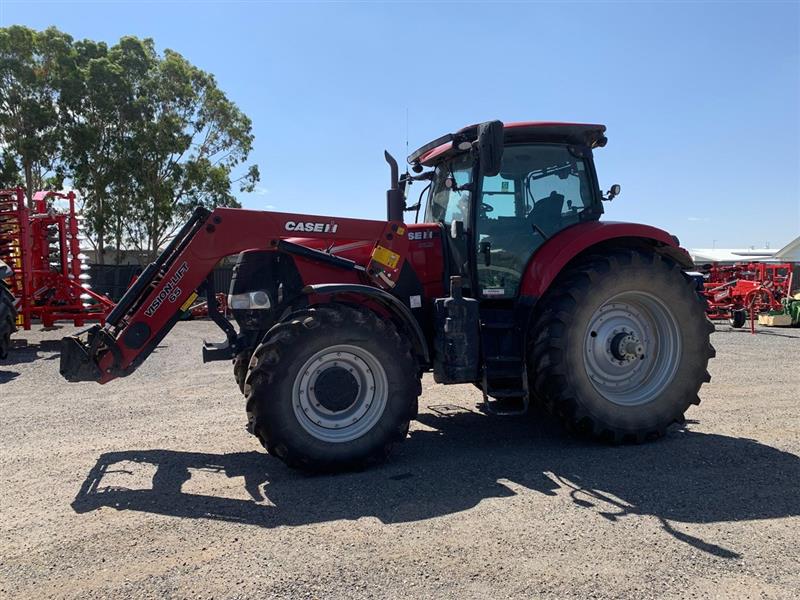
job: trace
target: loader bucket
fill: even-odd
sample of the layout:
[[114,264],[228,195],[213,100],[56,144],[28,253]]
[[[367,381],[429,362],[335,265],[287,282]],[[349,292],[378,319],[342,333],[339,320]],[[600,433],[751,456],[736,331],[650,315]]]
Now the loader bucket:
[[60,374],[69,382],[98,381],[103,373],[89,353],[89,346],[78,336],[68,336],[61,339],[60,366]]

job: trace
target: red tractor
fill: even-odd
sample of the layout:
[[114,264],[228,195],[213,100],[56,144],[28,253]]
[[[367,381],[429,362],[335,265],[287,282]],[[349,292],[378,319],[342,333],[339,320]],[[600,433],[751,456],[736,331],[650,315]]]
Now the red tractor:
[[[414,174],[399,176],[397,162],[387,153],[391,173],[386,222],[233,209],[197,210],[159,257],[145,271],[108,316],[105,323],[62,341],[61,373],[67,380],[107,382],[135,371],[201,292],[207,297],[209,315],[227,335],[225,343],[204,345],[204,360],[233,359],[235,380],[245,395],[249,429],[268,451],[291,466],[314,470],[342,470],[382,460],[396,441],[403,440],[416,413],[422,373],[430,370],[439,384],[473,383],[483,391],[488,413],[523,413],[534,400],[562,418],[569,429],[614,442],[640,441],[661,436],[698,398],[699,387],[709,380],[706,363],[715,354],[708,337],[712,329],[694,283],[682,272],[693,264],[674,236],[647,225],[601,222],[602,203],[620,192],[617,185],[603,198],[594,169],[593,150],[606,144],[603,125],[530,122],[506,124],[494,120],[444,136],[415,151],[408,159]],[[211,270],[222,257],[238,253],[228,303],[239,330],[219,313]],[[408,207],[406,197],[413,182],[424,182],[427,198],[422,222],[404,223],[403,210],[420,212],[420,203]]]

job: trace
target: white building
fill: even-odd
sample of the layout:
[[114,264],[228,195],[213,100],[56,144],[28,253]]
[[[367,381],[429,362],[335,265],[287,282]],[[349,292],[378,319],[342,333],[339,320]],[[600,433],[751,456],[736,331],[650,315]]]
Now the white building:
[[762,248],[739,249],[723,248],[704,248],[690,249],[689,252],[696,265],[700,265],[714,262],[719,263],[754,262],[791,262],[800,263],[800,236],[782,248],[778,249]]

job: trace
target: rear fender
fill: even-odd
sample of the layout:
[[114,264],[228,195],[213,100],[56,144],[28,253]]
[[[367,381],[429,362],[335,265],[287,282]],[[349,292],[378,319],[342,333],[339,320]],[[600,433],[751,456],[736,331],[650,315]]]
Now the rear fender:
[[676,238],[662,229],[642,224],[595,221],[579,224],[564,230],[547,240],[530,259],[525,271],[520,291],[523,300],[529,302],[538,300],[548,289],[557,276],[576,258],[608,246],[648,246],[661,254],[668,256],[685,269],[693,268],[693,263],[688,253],[680,247]]

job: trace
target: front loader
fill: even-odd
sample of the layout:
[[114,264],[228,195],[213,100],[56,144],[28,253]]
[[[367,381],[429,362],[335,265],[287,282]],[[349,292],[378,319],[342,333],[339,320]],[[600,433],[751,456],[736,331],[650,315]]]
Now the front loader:
[[[487,413],[523,414],[534,401],[559,416],[569,429],[613,442],[640,441],[662,436],[670,424],[680,421],[708,376],[710,324],[692,281],[683,272],[692,262],[675,237],[648,225],[601,222],[602,202],[620,193],[617,185],[605,196],[599,189],[592,152],[606,143],[604,125],[529,122],[505,124],[494,120],[449,134],[418,149],[408,158],[412,172],[400,176],[397,162],[386,153],[391,169],[386,222],[233,209],[198,210],[107,316],[106,324],[62,340],[61,373],[67,380],[107,382],[134,372],[200,294],[207,297],[209,314],[226,335],[223,343],[204,345],[203,360],[232,360],[236,382],[245,396],[249,429],[271,453],[293,467],[324,471],[356,468],[384,459],[394,442],[403,440],[416,413],[422,373],[430,370],[439,384],[471,383],[482,389]],[[222,257],[238,254],[228,299],[237,326],[225,319],[218,309],[211,271]],[[413,184],[425,186],[415,206],[405,203]],[[417,211],[416,223],[404,223],[403,211]]]

